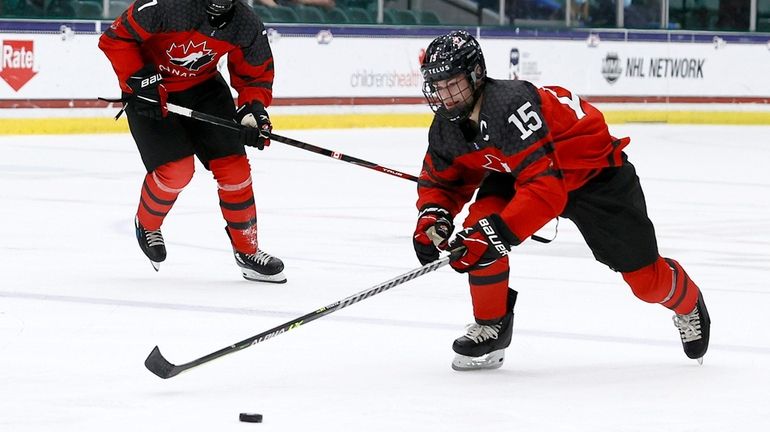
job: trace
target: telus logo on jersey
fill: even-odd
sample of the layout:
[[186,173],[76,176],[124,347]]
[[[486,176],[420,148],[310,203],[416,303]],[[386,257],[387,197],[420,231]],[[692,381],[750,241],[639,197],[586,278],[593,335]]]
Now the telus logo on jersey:
[[[207,48],[205,41],[195,44],[191,41],[186,44],[178,45],[173,42],[171,46],[166,52],[169,57],[169,61],[173,64],[191,71],[198,71],[204,66],[212,62],[217,53]],[[171,73],[175,72],[171,69]]]
[[4,40],[1,45],[2,61],[0,64],[0,77],[9,84],[14,91],[18,91],[38,73],[34,70],[35,60],[33,41]]
[[606,55],[603,61],[602,66],[602,74],[605,79],[608,83],[613,84],[617,81],[622,74],[622,68],[621,64],[620,59],[617,53],[611,52]]

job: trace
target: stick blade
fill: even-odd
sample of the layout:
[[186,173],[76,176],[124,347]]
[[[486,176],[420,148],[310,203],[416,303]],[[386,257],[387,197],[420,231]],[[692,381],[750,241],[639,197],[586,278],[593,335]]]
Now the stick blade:
[[180,373],[184,369],[174,365],[166,360],[161,353],[158,346],[155,346],[147,358],[144,363],[147,369],[157,376],[163,379],[168,379]]

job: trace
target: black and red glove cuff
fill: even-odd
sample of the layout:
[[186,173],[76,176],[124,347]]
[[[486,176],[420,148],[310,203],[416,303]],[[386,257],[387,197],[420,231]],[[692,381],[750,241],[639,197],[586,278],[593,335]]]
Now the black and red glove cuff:
[[498,214],[491,214],[485,218],[492,224],[494,224],[493,230],[495,231],[508,246],[516,246],[521,244],[521,240],[515,235],[509,227]]

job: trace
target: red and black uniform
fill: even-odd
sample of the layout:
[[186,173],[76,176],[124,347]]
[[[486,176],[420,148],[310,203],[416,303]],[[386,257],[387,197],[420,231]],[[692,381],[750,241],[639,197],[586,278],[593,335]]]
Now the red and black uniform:
[[[132,74],[148,65],[153,65],[163,78],[163,84],[168,92],[168,102],[224,118],[234,118],[235,108],[230,89],[217,69],[218,62],[226,54],[231,84],[238,94],[238,105],[255,102],[267,107],[271,104],[274,73],[272,54],[262,22],[246,4],[239,0],[234,3],[232,20],[222,28],[211,27],[206,12],[206,0],[137,0],[101,36],[99,46],[111,62],[123,92],[132,92],[126,82]],[[138,216],[142,226],[149,230],[158,229],[178,195],[191,179],[194,169],[193,154],[212,172],[217,181],[221,208],[237,252],[249,253],[256,252],[256,216],[249,164],[243,144],[239,142],[237,132],[204,124],[192,119],[170,115],[159,120],[137,115],[130,102],[126,108],[130,128],[148,173],[143,184]]]
[[[558,215],[567,218],[577,225],[597,260],[622,273],[636,295],[643,300],[662,304],[679,313],[690,313],[695,305],[699,291],[676,261],[659,257],[653,224],[647,216],[646,206],[638,176],[622,150],[631,141],[627,138],[617,139],[610,135],[602,114],[594,107],[562,87],[537,88],[528,82],[486,79],[478,122],[453,123],[437,115],[429,131],[429,143],[418,185],[418,208],[443,207],[455,217],[478,189],[475,202],[471,204],[464,226],[473,226],[480,219],[493,214],[498,214],[515,238],[513,244],[520,243]],[[505,314],[509,272],[508,259],[506,255],[490,265],[468,272],[476,320],[482,324],[496,321]]]
[[147,64],[155,65],[164,78],[163,82],[169,92],[177,92],[189,89],[217,76],[217,64],[224,55],[228,53],[228,66],[232,85],[238,93],[238,105],[257,100],[268,107],[272,99],[273,62],[263,23],[245,3],[237,0],[233,6],[235,11],[231,22],[221,29],[210,26],[206,13],[206,2],[201,0],[138,0],[113,22],[100,38],[99,46],[111,61],[123,90],[131,91],[125,84],[130,75]]

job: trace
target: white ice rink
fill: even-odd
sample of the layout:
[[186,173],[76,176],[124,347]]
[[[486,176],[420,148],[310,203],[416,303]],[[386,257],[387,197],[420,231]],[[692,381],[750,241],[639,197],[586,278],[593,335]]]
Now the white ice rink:
[[[632,125],[611,127],[615,134],[633,137],[628,152],[642,179],[662,254],[679,260],[702,289],[713,321],[711,345],[702,367],[684,356],[669,310],[637,300],[619,276],[595,261],[570,221],[561,222],[557,240],[547,246],[529,241],[512,251],[512,286],[519,291],[513,343],[500,370],[462,373],[451,370],[451,342],[472,318],[466,278],[446,267],[295,330],[165,381],[145,370],[143,361],[156,344],[172,363],[185,363],[418,267],[410,242],[416,213],[414,183],[277,143],[264,152],[250,150],[262,248],[286,261],[287,285],[255,284],[242,279],[230,252],[212,176],[198,164],[196,177],[181,195],[163,227],[169,255],[157,274],[137,247],[132,224],[144,170],[130,136],[0,136],[0,432],[53,431],[480,431],[552,432],[569,431],[766,431],[770,425],[770,127]],[[428,134],[422,129],[283,131],[279,133],[417,175]],[[238,412],[263,413],[264,424],[239,423]]]

